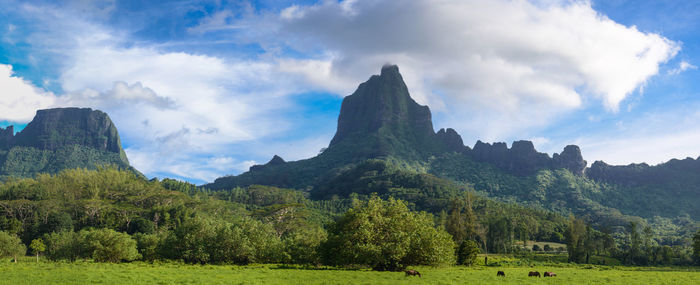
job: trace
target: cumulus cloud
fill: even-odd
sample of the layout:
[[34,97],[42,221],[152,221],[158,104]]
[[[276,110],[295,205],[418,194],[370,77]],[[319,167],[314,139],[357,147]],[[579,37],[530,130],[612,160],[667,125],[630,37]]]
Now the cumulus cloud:
[[[284,111],[294,107],[290,94],[308,91],[326,91],[345,96],[387,62],[398,64],[413,97],[419,102],[430,106],[440,126],[457,128],[466,139],[500,140],[506,137],[542,137],[531,130],[551,125],[557,116],[597,104],[614,114],[627,98],[658,73],[659,66],[678,54],[679,44],[656,34],[621,25],[596,12],[588,1],[457,1],[321,1],[312,6],[294,5],[274,13],[246,9],[214,11],[185,32],[204,40],[209,32],[237,44],[253,44],[262,48],[265,53],[243,59],[161,48],[131,39],[128,35],[76,16],[75,11],[26,4],[13,8],[40,23],[26,41],[60,59],[60,75],[56,81],[66,93],[59,96],[33,88],[28,100],[24,110],[32,114],[40,106],[77,105],[102,109],[108,112],[119,128],[131,162],[145,173],[169,174],[205,181],[223,174],[246,170],[253,160],[249,153],[266,157],[278,152],[287,159],[302,158],[299,154],[311,155],[324,144],[326,134],[296,140],[305,147],[300,152],[287,141],[260,147],[259,141],[290,129],[290,119]],[[108,16],[115,9],[110,0],[96,7]],[[553,144],[542,139],[540,144]]]
[[304,52],[325,51],[319,58],[294,60],[293,65],[312,85],[344,95],[350,93],[355,86],[384,63],[391,62],[399,65],[416,100],[444,114],[452,126],[484,138],[494,138],[547,124],[559,114],[579,108],[586,104],[599,104],[616,113],[623,100],[644,86],[649,79],[658,73],[659,66],[675,56],[680,49],[679,44],[657,34],[640,31],[635,27],[621,25],[596,12],[588,1],[549,1],[539,2],[498,0],[492,1],[419,1],[324,1],[314,6],[292,6],[283,10],[275,17],[265,14],[258,15],[260,21],[277,22],[276,27],[254,39],[269,44],[287,45]]
[[0,120],[4,120],[23,123],[31,120],[34,116],[36,110],[46,108],[54,104],[56,97],[53,93],[45,91],[35,86],[30,82],[13,74],[13,69],[11,65],[0,64]]

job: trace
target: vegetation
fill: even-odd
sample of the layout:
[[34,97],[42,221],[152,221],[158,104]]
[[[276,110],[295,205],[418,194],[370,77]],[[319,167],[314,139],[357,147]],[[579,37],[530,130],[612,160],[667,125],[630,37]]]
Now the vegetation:
[[0,258],[12,257],[16,263],[18,257],[26,254],[26,248],[19,238],[13,235],[3,231],[0,231]]
[[335,223],[330,228],[327,242],[323,245],[325,253],[324,258],[329,264],[338,265],[358,264],[371,266],[374,270],[400,270],[410,265],[444,265],[453,263],[455,245],[448,233],[443,230],[435,228],[433,217],[425,212],[417,213],[411,212],[404,202],[391,198],[387,201],[383,201],[376,196],[365,202],[357,201],[356,205]]
[[[246,266],[224,265],[213,266],[188,265],[177,263],[144,263],[104,264],[87,262],[65,263],[41,262],[21,262],[14,264],[4,264],[0,269],[5,283],[12,284],[91,284],[95,283],[108,284],[228,284],[421,284],[529,284],[535,282],[573,284],[696,284],[700,277],[700,271],[686,268],[668,268],[589,266],[568,266],[562,267],[541,264],[530,266],[519,266],[507,265],[500,267],[412,267],[421,273],[422,277],[406,277],[403,272],[387,272],[360,270],[346,270],[331,268],[314,268],[279,265],[250,265]],[[535,280],[527,276],[529,271],[554,271],[557,275],[556,279],[542,278]],[[505,271],[506,278],[496,276],[497,271]]]

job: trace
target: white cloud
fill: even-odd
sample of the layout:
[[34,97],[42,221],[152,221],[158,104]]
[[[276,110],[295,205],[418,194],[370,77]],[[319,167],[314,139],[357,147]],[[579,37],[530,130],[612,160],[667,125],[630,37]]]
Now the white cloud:
[[696,124],[700,117],[697,104],[692,104],[687,106],[670,110],[650,112],[624,122],[616,122],[617,127],[589,133],[585,136],[575,139],[575,143],[581,147],[584,157],[591,163],[597,160],[601,160],[614,165],[645,162],[652,165],[668,161],[673,158],[682,159],[689,156],[696,159],[700,154],[700,147],[697,143],[700,139],[700,127]]
[[[252,161],[250,154],[268,157],[274,152],[289,160],[313,154],[328,142],[318,137],[297,140],[298,145],[279,143],[260,147],[256,142],[289,129],[290,118],[283,117],[284,110],[293,106],[287,95],[312,90],[325,90],[346,96],[387,62],[398,64],[411,93],[418,102],[429,105],[441,126],[456,128],[466,139],[499,140],[505,137],[540,137],[531,130],[552,124],[559,115],[596,104],[615,112],[623,101],[658,73],[659,66],[675,56],[680,45],[659,35],[620,25],[594,11],[587,1],[547,1],[534,4],[524,0],[460,1],[324,1],[314,6],[291,6],[277,14],[221,11],[213,13],[188,31],[205,40],[206,32],[231,32],[230,42],[258,44],[268,52],[250,60],[175,51],[133,41],[119,31],[109,29],[57,8],[25,5],[17,9],[39,22],[37,31],[25,37],[28,43],[61,59],[59,84],[67,92],[59,97],[37,89],[21,79],[16,79],[30,87],[20,117],[30,119],[37,107],[53,105],[77,105],[103,109],[108,112],[119,128],[131,163],[146,173],[166,173],[203,180],[246,169]],[[112,0],[93,7],[105,15],[113,12]],[[3,95],[0,109],[10,105]],[[289,56],[282,51],[293,49],[295,56]],[[541,144],[554,145],[542,139]]]
[[4,120],[16,122],[29,122],[34,116],[36,110],[46,108],[53,105],[56,98],[54,94],[43,90],[35,86],[30,82],[13,74],[13,69],[11,65],[0,64],[0,120]]
[[588,1],[552,1],[540,2],[495,0],[491,1],[420,1],[325,1],[313,6],[290,6],[274,18],[267,14],[258,15],[259,21],[276,22],[277,26],[249,40],[265,42],[264,46],[288,45],[302,52],[326,51],[320,58],[292,60],[297,72],[306,75],[307,83],[344,95],[387,62],[398,64],[414,97],[421,103],[430,105],[434,111],[444,112],[452,120],[447,123],[461,131],[483,138],[493,139],[549,124],[556,116],[589,104],[601,104],[611,112],[616,112],[625,98],[642,87],[650,78],[658,73],[659,66],[675,56],[680,49],[679,44],[656,34],[639,31],[636,27],[623,26],[596,12]]
[[681,61],[678,66],[679,67],[669,70],[668,74],[671,75],[677,75],[687,70],[692,69],[697,69],[698,67],[686,61]]

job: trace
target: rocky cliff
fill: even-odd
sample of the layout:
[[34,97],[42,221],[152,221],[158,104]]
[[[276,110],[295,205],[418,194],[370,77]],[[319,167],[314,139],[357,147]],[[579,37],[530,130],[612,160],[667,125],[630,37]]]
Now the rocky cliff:
[[107,114],[98,110],[94,110],[87,108],[57,108],[37,111],[36,116],[22,131],[14,135],[12,126],[0,130],[0,176],[11,176],[28,177],[40,173],[55,173],[66,168],[84,167],[92,169],[99,165],[110,164],[125,168],[130,168],[128,160],[121,146],[119,135],[115,126]]
[[513,142],[511,148],[507,147],[506,143],[500,142],[490,144],[477,141],[472,151],[467,153],[475,160],[492,164],[510,173],[521,176],[534,174],[537,171],[543,169],[557,169],[564,168],[579,176],[583,175],[587,163],[582,156],[579,147],[574,145],[570,145],[565,147],[561,154],[556,153],[550,158],[548,154],[537,152],[531,141],[522,140]]

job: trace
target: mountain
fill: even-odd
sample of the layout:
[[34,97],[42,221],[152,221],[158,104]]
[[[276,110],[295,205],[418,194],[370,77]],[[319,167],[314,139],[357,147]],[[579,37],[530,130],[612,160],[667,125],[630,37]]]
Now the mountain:
[[94,169],[98,166],[108,164],[130,169],[129,163],[120,141],[119,135],[115,126],[107,114],[101,111],[87,108],[56,108],[54,109],[38,110],[33,120],[19,133],[15,134],[13,126],[9,126],[5,129],[0,128],[0,176],[31,177],[39,173],[56,173],[64,169],[75,168],[83,168]]
[[309,159],[287,162],[276,155],[268,164],[252,166],[249,171],[236,176],[221,177],[203,187],[214,190],[248,186],[256,184],[308,190],[315,199],[330,199],[355,195],[367,195],[372,192],[405,197],[424,209],[434,211],[444,204],[415,200],[420,199],[443,199],[440,193],[446,188],[471,189],[497,200],[517,202],[521,204],[565,214],[584,216],[600,226],[622,227],[634,222],[660,217],[663,223],[688,215],[693,220],[699,220],[700,190],[699,161],[674,161],[658,166],[609,166],[599,161],[588,168],[578,146],[568,144],[562,152],[551,155],[538,152],[531,141],[514,141],[510,148],[504,142],[486,143],[479,141],[472,147],[465,146],[460,135],[451,128],[434,131],[429,108],[418,104],[411,97],[397,66],[385,65],[379,75],[373,75],[352,94],[344,98],[339,115],[337,131],[327,149],[317,156]]

